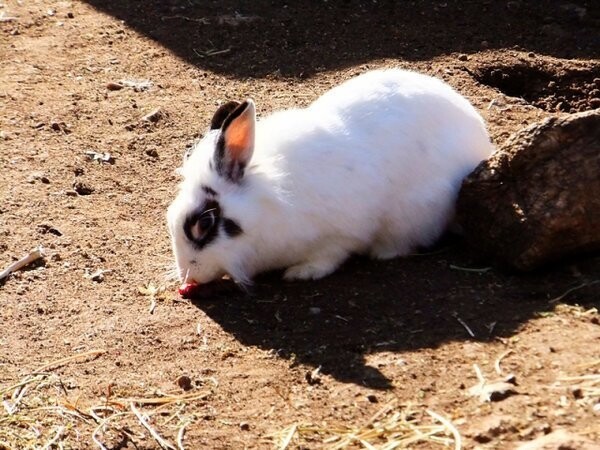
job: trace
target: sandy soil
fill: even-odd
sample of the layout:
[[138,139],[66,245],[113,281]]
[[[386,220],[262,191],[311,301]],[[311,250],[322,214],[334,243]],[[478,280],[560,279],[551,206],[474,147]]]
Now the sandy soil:
[[[304,105],[338,82],[375,67],[410,67],[445,79],[470,99],[485,117],[496,144],[521,127],[550,115],[600,107],[600,8],[597,2],[527,1],[343,1],[305,2],[168,0],[110,1],[3,0],[0,9],[0,269],[40,244],[47,250],[44,261],[17,273],[0,286],[0,394],[8,402],[0,413],[0,448],[41,448],[56,437],[54,448],[102,448],[91,439],[102,418],[112,417],[95,436],[108,449],[153,449],[159,445],[133,414],[114,416],[130,411],[131,397],[155,398],[186,394],[192,398],[158,408],[141,400],[133,403],[149,416],[150,425],[174,445],[184,424],[184,448],[272,448],[279,438],[268,437],[294,424],[312,424],[327,428],[361,425],[393,400],[398,411],[411,410],[417,423],[430,423],[428,408],[451,420],[462,436],[463,448],[509,449],[560,428],[600,443],[600,392],[563,377],[599,374],[600,358],[599,284],[600,258],[592,255],[526,275],[463,269],[489,266],[458,239],[445,240],[430,254],[383,262],[355,258],[334,275],[318,282],[283,283],[278,274],[262,276],[249,296],[226,284],[201,302],[179,300],[174,283],[165,282],[165,273],[172,262],[164,214],[177,189],[175,171],[187,147],[204,131],[219,101],[254,97],[260,115],[281,108]],[[477,382],[475,364],[489,381],[515,374],[514,393],[486,403],[468,393]],[[323,437],[295,435],[288,448],[323,448]],[[151,295],[138,289],[149,284],[166,287],[150,313]],[[87,153],[110,153],[111,162],[94,161]],[[156,122],[141,119],[158,107],[162,113]],[[428,439],[412,448],[445,448]],[[31,388],[25,394],[13,385],[21,380]],[[49,366],[45,364],[76,355],[83,356]]]

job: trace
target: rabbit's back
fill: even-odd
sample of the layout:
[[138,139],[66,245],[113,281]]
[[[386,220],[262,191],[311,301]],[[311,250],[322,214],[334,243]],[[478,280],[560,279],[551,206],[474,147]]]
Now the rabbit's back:
[[299,231],[298,242],[309,239],[317,243],[323,235],[342,237],[356,247],[353,251],[370,251],[378,256],[385,257],[408,253],[416,246],[430,244],[441,234],[452,216],[455,199],[462,179],[483,159],[488,157],[492,149],[483,120],[469,102],[442,81],[420,74],[398,70],[372,71],[350,80],[329,91],[305,109],[283,111],[265,119],[259,126],[257,134],[257,151],[264,147],[273,159],[282,192],[288,192],[289,216]]

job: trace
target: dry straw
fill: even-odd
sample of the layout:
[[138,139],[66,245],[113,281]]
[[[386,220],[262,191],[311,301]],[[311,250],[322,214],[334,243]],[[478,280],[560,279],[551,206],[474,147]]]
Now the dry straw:
[[418,414],[410,407],[400,408],[396,401],[392,401],[375,414],[371,419],[361,426],[350,426],[346,424],[335,426],[322,426],[303,424],[293,424],[285,429],[271,436],[279,450],[285,450],[294,445],[323,448],[330,450],[353,449],[381,450],[404,449],[410,449],[419,444],[428,443],[458,450],[462,448],[461,437],[458,431],[450,421],[441,415],[431,410],[426,410]]
[[104,354],[105,350],[95,350],[63,358],[43,365],[20,380],[10,383],[5,387],[0,386],[0,450],[73,448],[90,448],[94,446],[102,450],[113,447],[108,442],[127,440],[137,445],[148,446],[150,439],[166,450],[184,450],[184,429],[197,418],[192,407],[194,402],[206,399],[212,392],[208,390],[190,392],[185,394],[167,393],[151,396],[128,395],[115,397],[109,391],[105,397],[82,400],[79,396],[75,401],[68,397],[77,381],[66,382],[52,371],[69,363],[86,361]]

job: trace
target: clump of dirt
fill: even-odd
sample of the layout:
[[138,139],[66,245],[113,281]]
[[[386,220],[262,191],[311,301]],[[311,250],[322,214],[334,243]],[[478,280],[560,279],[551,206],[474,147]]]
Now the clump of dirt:
[[583,68],[572,68],[565,69],[555,65],[542,65],[521,62],[513,65],[497,65],[484,67],[474,73],[476,80],[481,83],[497,89],[509,96],[522,98],[533,105],[548,112],[563,112],[572,113],[584,111],[600,107],[600,66],[594,66]]

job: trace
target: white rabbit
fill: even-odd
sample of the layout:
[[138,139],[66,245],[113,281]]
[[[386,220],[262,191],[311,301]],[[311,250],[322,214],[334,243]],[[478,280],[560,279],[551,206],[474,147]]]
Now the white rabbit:
[[216,112],[209,132],[197,143],[179,171],[183,176],[178,195],[169,208],[167,218],[179,277],[186,283],[203,284],[227,274],[242,284],[250,283],[253,275],[267,270],[285,268],[285,279],[317,279],[332,273],[352,252],[384,259],[407,254],[417,247],[432,244],[443,232],[453,217],[455,201],[463,178],[493,151],[483,119],[469,102],[441,80],[409,71],[390,69],[372,71],[349,80],[327,92],[306,108],[279,111],[256,122],[254,101],[228,102]]

